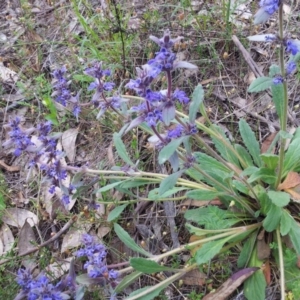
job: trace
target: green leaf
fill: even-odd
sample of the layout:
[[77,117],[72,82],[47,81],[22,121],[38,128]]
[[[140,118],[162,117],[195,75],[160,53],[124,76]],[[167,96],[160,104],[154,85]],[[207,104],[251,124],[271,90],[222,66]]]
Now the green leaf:
[[265,90],[269,88],[272,84],[273,78],[267,77],[258,77],[251,83],[248,89],[248,91],[249,93],[254,92],[260,92]]
[[253,166],[253,161],[250,155],[246,149],[242,146],[238,144],[235,144],[234,146],[236,150],[241,157],[242,158],[244,159],[244,163],[245,162],[247,167],[252,166]]
[[132,178],[133,179],[123,181],[121,185],[122,188],[127,189],[133,188],[135,187],[139,187],[144,185],[153,184],[157,182],[155,181],[151,181],[151,179],[149,180],[144,179],[140,179]]
[[59,125],[59,124],[57,120],[57,111],[53,101],[51,97],[46,95],[43,96],[42,104],[50,110],[50,114],[47,114],[45,117],[46,120],[50,121],[55,125]]
[[284,236],[288,234],[290,232],[292,224],[292,218],[290,214],[286,211],[284,210],[281,217],[280,224],[280,232],[282,236]]
[[[161,286],[163,287],[158,287],[158,288],[151,292],[146,295],[143,295],[141,296],[134,299],[141,300],[151,300],[158,296],[161,292],[166,286]],[[131,297],[136,296],[141,293],[145,291],[149,290],[150,287],[152,288],[152,286],[147,286],[146,287],[139,289],[131,293],[130,292],[129,298],[126,299],[131,299]]]
[[242,249],[241,251],[237,262],[238,268],[243,268],[247,266],[251,258],[252,252],[254,248],[256,241],[257,235],[257,231],[256,231],[254,232],[253,232],[243,245]]
[[114,133],[113,138],[114,144],[116,148],[118,154],[122,159],[124,162],[132,166],[135,164],[131,161],[131,160],[126,150],[126,148],[122,140],[120,135],[118,133]]
[[165,192],[164,194],[160,195],[159,192],[159,188],[152,189],[148,194],[148,198],[152,200],[159,200],[163,198],[167,198],[181,191],[183,191],[187,189],[188,188],[182,187],[175,187]]
[[234,165],[239,167],[240,166],[238,158],[236,157],[236,153],[227,147],[224,146],[224,141],[228,142],[227,143],[231,145],[231,143],[227,137],[226,136],[224,132],[220,127],[216,125],[213,125],[211,126],[214,131],[218,132],[221,137],[222,137],[223,141],[212,136],[213,137],[211,137],[214,144],[218,151],[224,159],[231,163],[235,164]]
[[269,77],[273,78],[274,76],[280,74],[281,72],[280,67],[277,65],[274,64],[270,66],[269,73]]
[[107,221],[110,222],[118,218],[127,206],[127,204],[124,204],[116,207],[108,214]]
[[298,255],[300,255],[300,227],[298,223],[293,219],[292,218],[290,233],[289,231],[289,236],[291,240],[295,250]]
[[117,286],[115,289],[115,293],[119,293],[125,289],[127,287],[134,282],[136,282],[138,278],[142,275],[143,275],[143,273],[138,271],[135,271],[130,274],[124,277],[121,281]]
[[158,156],[159,164],[162,164],[166,162],[173,154],[183,141],[189,137],[184,136],[177,139],[173,140],[168,144],[164,147],[163,147]]
[[160,185],[159,190],[159,196],[161,196],[169,190],[173,188],[177,182],[178,178],[182,175],[183,171],[179,171],[175,173],[174,173],[163,179]]
[[263,222],[263,226],[267,232],[271,232],[275,230],[279,224],[281,219],[282,211],[283,210],[279,207],[273,204],[270,209],[267,213],[267,215]]
[[209,261],[210,260],[220,252],[224,245],[228,240],[228,237],[226,238],[215,241],[208,242],[201,246],[196,252],[194,257],[198,265],[200,265]]
[[274,170],[273,170],[266,168],[260,168],[248,178],[248,182],[251,183],[258,180],[261,180],[269,184],[273,184],[275,183],[277,178]]
[[255,299],[256,300],[266,300],[265,296],[266,282],[265,277],[262,270],[257,270],[251,277],[245,281],[244,286],[244,293],[245,297],[249,300]]
[[262,160],[269,169],[273,170],[277,167],[279,158],[279,156],[271,153],[263,153],[265,154],[261,154],[260,156]]
[[210,206],[202,208],[187,210],[184,216],[186,220],[195,222],[200,225],[204,225],[206,229],[212,229],[210,230],[219,229],[224,229],[229,228],[236,223],[240,222],[240,220],[234,213],[220,209],[215,206]]
[[150,274],[159,272],[168,271],[174,272],[178,271],[178,270],[168,267],[162,266],[156,262],[142,258],[131,258],[130,261],[130,265],[136,270],[142,272],[146,274]]
[[249,189],[246,185],[239,181],[235,180],[233,180],[232,185],[232,187],[238,190],[238,191],[247,195],[249,194]]
[[300,158],[300,138],[294,138],[290,144],[284,158],[284,162],[283,177],[287,175],[288,172],[292,171],[298,166]]
[[2,192],[0,192],[0,213],[5,210],[6,207],[4,195],[3,196]]
[[129,235],[121,226],[116,223],[115,222],[114,227],[115,232],[119,238],[126,246],[134,251],[138,252],[146,256],[151,257],[152,257],[152,254],[149,253],[142,248],[138,246],[135,242]]
[[200,105],[203,101],[204,97],[204,92],[203,88],[201,84],[199,84],[195,89],[192,95],[192,100],[190,104],[189,111],[189,119],[190,123],[194,123],[198,110],[199,112]]
[[90,83],[94,80],[89,76],[87,75],[75,74],[74,76],[73,74],[73,79],[77,81],[89,83]]
[[220,196],[220,195],[224,195],[224,193],[218,192],[217,191],[205,190],[198,189],[196,190],[192,190],[187,192],[186,195],[189,198],[196,200],[204,201],[205,200],[212,200]]
[[260,156],[260,149],[259,144],[256,138],[254,133],[251,128],[248,124],[243,118],[239,122],[239,128],[241,136],[245,145],[253,159],[254,163],[259,167],[263,164],[262,163]]
[[267,193],[269,197],[275,205],[279,207],[283,207],[287,205],[290,201],[290,195],[287,193],[279,191],[268,191]]
[[98,189],[96,193],[99,193],[108,191],[122,184],[125,181],[116,181],[118,182],[114,182],[110,184],[104,186],[99,189]]
[[[258,270],[249,278],[244,282],[244,293],[245,297],[249,300],[265,300],[266,282],[265,277],[262,270]],[[248,267],[257,267],[261,268],[263,261],[259,260],[257,256],[257,247],[254,247],[252,253],[250,261]]]
[[275,85],[273,84],[271,87],[272,98],[275,106],[275,108],[280,120],[280,124],[282,121],[283,112],[284,100],[283,102],[284,96],[284,91],[283,84]]
[[219,161],[212,157],[204,153],[197,152],[193,154],[195,154],[196,160],[200,165],[200,168],[206,171],[206,172],[213,173],[215,172],[221,175],[222,176],[226,176],[232,171],[228,169],[228,167],[221,163]]

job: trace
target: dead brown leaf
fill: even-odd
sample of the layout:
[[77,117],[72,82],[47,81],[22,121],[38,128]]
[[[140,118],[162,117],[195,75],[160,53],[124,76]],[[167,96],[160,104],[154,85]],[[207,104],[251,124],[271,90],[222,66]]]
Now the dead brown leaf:
[[75,226],[68,231],[64,237],[63,240],[61,248],[61,253],[63,253],[67,251],[68,250],[73,249],[80,246],[82,243],[82,235],[88,232],[89,232],[90,229],[92,225],[91,223],[83,223],[77,222]]
[[183,282],[185,285],[196,286],[202,286],[206,283],[205,282],[206,275],[198,270],[199,269],[195,269],[185,274],[182,278]]
[[243,269],[239,271],[234,274],[219,287],[216,291],[209,294],[204,297],[203,300],[223,300],[227,299],[229,295],[230,295],[248,278],[256,271],[260,268],[258,268],[252,267],[254,268],[249,268]]
[[7,208],[2,218],[2,221],[7,224],[16,227],[22,228],[24,225],[26,221],[33,227],[34,225],[38,224],[38,219],[37,215],[27,210],[18,208]]
[[271,269],[270,265],[269,260],[265,260],[267,261],[263,264],[262,269],[264,276],[266,280],[267,285],[269,285],[271,282]]
[[35,242],[36,244],[36,240],[34,232],[30,224],[26,221],[25,222],[23,226],[20,231],[18,242],[18,251],[19,255],[21,255],[26,252],[36,247]]
[[78,133],[78,129],[76,128],[71,128],[63,132],[61,139],[64,151],[70,162],[73,162],[75,158],[76,152],[76,140]]
[[10,172],[15,172],[20,171],[20,167],[18,166],[10,166],[6,164],[3,160],[0,160],[0,166],[1,166],[5,169]]
[[263,260],[269,258],[271,251],[269,244],[265,242],[265,232],[266,231],[262,230],[257,237],[257,255],[259,260]]
[[300,175],[297,173],[292,171],[287,174],[287,176],[284,181],[280,184],[279,185],[277,189],[280,190],[285,190],[296,187],[296,186],[300,184]]
[[0,242],[2,246],[2,253],[1,250],[1,245],[0,248],[0,255],[1,255],[12,249],[14,242],[14,238],[12,233],[9,227],[4,223],[1,227],[0,230]]
[[[266,153],[270,146],[277,134],[277,132],[272,132],[274,133],[269,134],[262,143],[261,148],[261,153]],[[272,152],[273,154],[274,152],[274,148]]]

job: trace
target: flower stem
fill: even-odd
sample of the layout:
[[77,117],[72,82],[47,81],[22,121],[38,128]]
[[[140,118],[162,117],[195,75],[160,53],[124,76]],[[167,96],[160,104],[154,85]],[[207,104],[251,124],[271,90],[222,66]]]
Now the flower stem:
[[280,270],[280,274],[281,298],[283,300],[285,299],[285,281],[284,266],[283,255],[283,251],[281,237],[280,232],[278,227],[276,230],[276,234],[278,246],[279,265]]
[[[286,76],[284,57],[284,46],[282,42],[284,38],[283,27],[283,5],[282,2],[279,8],[279,37],[281,42],[279,54],[280,67],[281,71],[281,75],[284,79]],[[286,78],[283,83],[283,105],[282,116],[280,122],[281,131],[286,132],[287,126],[287,121],[288,99],[288,91]],[[283,170],[284,165],[283,167],[284,156],[285,152],[286,138],[285,138],[281,136],[280,141],[279,159],[277,179],[276,181],[275,188],[277,188],[281,181]]]

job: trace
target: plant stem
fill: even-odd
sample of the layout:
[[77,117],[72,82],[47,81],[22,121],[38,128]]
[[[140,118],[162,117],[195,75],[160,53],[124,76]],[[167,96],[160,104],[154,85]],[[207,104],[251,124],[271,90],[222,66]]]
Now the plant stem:
[[[281,74],[281,75],[284,79],[286,76],[284,57],[284,46],[282,42],[284,38],[283,27],[283,5],[282,2],[279,8],[279,37],[281,42],[280,47],[279,55]],[[283,83],[283,104],[282,117],[280,121],[280,125],[282,132],[286,132],[287,127],[288,93],[287,83],[286,78]],[[286,140],[285,138],[281,136],[280,141],[279,161],[278,168],[277,181],[276,179],[275,189],[277,188],[281,181],[281,179],[283,171],[283,165],[285,150]]]
[[279,265],[280,271],[280,277],[281,295],[281,300],[284,300],[285,298],[285,281],[284,266],[283,255],[283,251],[281,237],[280,232],[278,227],[276,230],[276,234],[278,246]]
[[177,280],[190,271],[196,268],[197,268],[197,264],[194,264],[185,268],[180,272],[173,275],[169,277],[157,284],[148,288],[140,293],[135,295],[128,298],[127,299],[127,300],[142,299],[142,297],[148,295],[148,294],[157,290],[163,289],[176,280]]

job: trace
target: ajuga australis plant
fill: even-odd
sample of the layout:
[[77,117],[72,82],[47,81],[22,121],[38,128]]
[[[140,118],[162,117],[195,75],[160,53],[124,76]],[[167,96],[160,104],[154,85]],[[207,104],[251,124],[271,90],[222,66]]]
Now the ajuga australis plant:
[[[114,90],[115,84],[107,79],[111,76],[111,71],[103,68],[102,62],[96,62],[84,72],[93,79],[88,89],[94,93],[91,100],[97,119],[101,119],[108,111],[124,121],[124,126],[113,137],[114,146],[124,165],[108,170],[89,169],[88,165],[81,167],[66,166],[61,164],[60,159],[64,154],[56,148],[59,134],[51,134],[51,125],[48,121],[26,131],[20,127],[20,119],[11,120],[8,125],[10,138],[4,146],[9,147],[14,146],[14,155],[27,154],[30,158],[30,167],[40,169],[52,194],[62,190],[62,201],[65,206],[77,195],[82,183],[80,179],[84,176],[99,176],[108,183],[96,192],[104,192],[113,188],[128,194],[130,200],[115,202],[116,208],[109,213],[108,220],[114,222],[115,234],[137,255],[129,260],[127,268],[109,269],[105,261],[106,251],[105,246],[96,244],[90,236],[84,236],[85,249],[77,251],[75,255],[89,259],[86,263],[88,275],[85,279],[85,285],[94,284],[97,279],[105,278],[112,298],[119,297],[130,299],[153,299],[166,287],[192,270],[197,268],[230,249],[240,251],[235,273],[228,279],[232,290],[242,284],[245,297],[250,300],[264,299],[267,282],[263,270],[265,262],[272,258],[280,284],[281,299],[285,299],[286,291],[291,292],[297,300],[300,296],[300,290],[294,278],[300,275],[296,264],[300,249],[300,228],[296,218],[292,216],[290,208],[300,196],[295,188],[300,182],[300,132],[299,127],[293,135],[287,132],[288,96],[288,82],[295,72],[300,54],[300,41],[291,38],[283,32],[283,0],[261,0],[259,9],[255,16],[254,24],[265,23],[271,16],[279,20],[279,33],[250,36],[248,40],[276,44],[279,51],[278,65],[270,66],[269,75],[255,79],[247,92],[254,93],[270,90],[279,119],[281,129],[267,151],[262,154],[254,132],[244,118],[239,121],[239,131],[242,143],[236,144],[229,140],[222,129],[210,121],[204,106],[204,91],[201,85],[197,85],[191,97],[182,90],[173,86],[174,71],[179,68],[198,69],[195,65],[185,61],[179,61],[172,48],[183,37],[171,38],[170,30],[165,30],[163,37],[150,36],[151,40],[158,45],[159,49],[154,58],[136,69],[137,77],[129,81],[125,87],[136,95],[123,95]],[[127,206],[143,201],[180,201],[184,199],[199,201],[220,200],[221,206],[210,205],[186,211],[184,215],[188,231],[199,238],[192,242],[166,249],[161,254],[153,254],[138,245],[135,240],[116,222]],[[151,173],[139,170],[139,162],[133,162],[122,139],[137,126],[151,136],[147,140],[157,149],[159,165],[167,163],[172,171],[168,174]],[[77,119],[82,105],[79,100],[79,93],[74,97],[70,91],[70,83],[67,79],[67,71],[65,67],[53,72],[54,82],[54,100],[71,110]],[[125,289],[143,275],[158,272],[169,272],[157,284],[139,289],[126,296]],[[161,262],[174,255],[195,249],[183,268],[173,268]],[[23,294],[36,289],[24,283],[25,277],[36,285],[40,279],[33,280],[25,271],[20,271],[18,281],[23,289]],[[166,86],[158,90],[154,88],[154,81],[162,76],[166,77]],[[138,191],[144,186],[152,187],[147,197],[140,198]],[[258,251],[262,242],[272,252],[264,256]],[[76,173],[70,184],[64,183],[68,172]],[[55,292],[64,293],[64,300],[71,294],[51,285]],[[216,299],[221,294],[217,292],[207,295],[205,299]],[[210,137],[213,144],[208,144],[202,137],[202,132]],[[36,131],[39,143],[33,143],[30,137]],[[206,122],[197,122],[196,114],[201,113]],[[178,111],[179,106],[187,110],[188,115]],[[76,299],[81,299],[83,293],[77,293]],[[230,292],[222,290],[223,296]],[[112,203],[105,200],[104,204]]]

